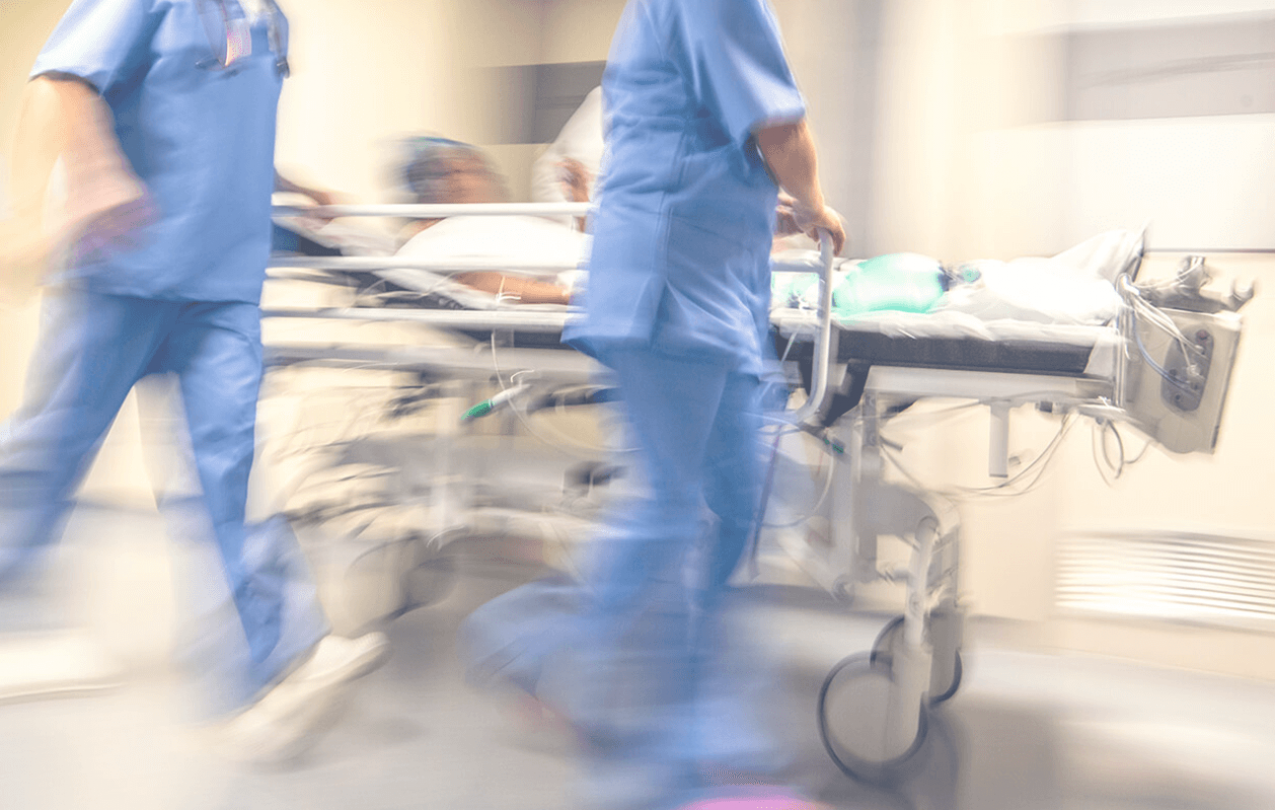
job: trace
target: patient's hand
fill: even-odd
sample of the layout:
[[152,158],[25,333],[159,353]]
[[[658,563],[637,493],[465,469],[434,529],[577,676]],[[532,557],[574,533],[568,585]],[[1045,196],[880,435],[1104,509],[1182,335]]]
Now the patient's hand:
[[565,158],[559,165],[564,191],[569,201],[579,203],[589,202],[589,187],[592,180],[591,174],[583,164],[573,158]]
[[[308,186],[295,182],[284,176],[276,170],[275,175],[275,191],[296,194],[307,197],[320,207],[351,204],[353,200],[347,195],[335,192],[331,190]],[[335,217],[324,215],[318,212],[307,212],[306,218],[313,220],[317,225],[321,226],[331,221]]]
[[61,210],[54,214],[56,226],[45,226],[45,213],[28,210],[0,223],[0,294],[8,303],[22,303],[40,285],[54,260],[65,250],[70,265],[79,266],[104,261],[118,253],[138,248],[146,228],[158,220],[158,212],[144,184],[130,170],[94,165],[67,157],[67,197]]
[[[592,175],[583,164],[573,158],[565,158],[559,165],[562,175],[562,181],[565,195],[570,202],[579,203],[589,203],[589,188],[592,181]],[[576,228],[582,232],[587,231],[587,217],[576,217]]]

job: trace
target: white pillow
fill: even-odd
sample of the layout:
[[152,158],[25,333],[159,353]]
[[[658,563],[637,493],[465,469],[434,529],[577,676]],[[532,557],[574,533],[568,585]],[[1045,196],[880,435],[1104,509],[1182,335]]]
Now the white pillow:
[[588,239],[585,235],[543,218],[528,216],[453,216],[439,222],[415,235],[395,255],[444,262],[456,260],[483,262],[491,271],[503,271],[520,264],[549,265],[555,268],[536,272],[514,270],[515,274],[545,278],[555,278],[562,273],[576,269],[587,259]]

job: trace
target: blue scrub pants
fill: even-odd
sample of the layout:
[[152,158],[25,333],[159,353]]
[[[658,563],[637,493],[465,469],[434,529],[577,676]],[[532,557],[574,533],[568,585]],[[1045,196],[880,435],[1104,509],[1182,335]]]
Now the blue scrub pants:
[[591,545],[583,583],[549,580],[513,590],[477,610],[462,630],[474,680],[507,680],[562,710],[588,740],[584,799],[608,807],[673,807],[695,798],[704,787],[705,772],[714,768],[763,774],[779,767],[774,743],[761,728],[749,699],[758,696],[763,661],[739,656],[739,634],[733,634],[725,608],[731,596],[728,581],[748,547],[761,493],[759,378],[727,366],[672,357],[649,351],[612,351],[604,358],[619,380],[643,495],[615,510]]
[[9,437],[0,444],[0,585],[16,580],[59,536],[77,489],[127,394],[144,375],[172,372],[178,379],[204,516],[217,546],[226,581],[246,640],[252,686],[263,686],[322,637],[327,628],[315,604],[290,614],[305,617],[283,645],[285,601],[300,592],[287,583],[305,569],[292,535],[281,521],[272,521],[252,532],[245,524],[248,478],[253,458],[256,407],[262,373],[259,308],[255,304],[160,301],[116,296],[71,289],[48,294],[43,312],[41,341],[32,360],[26,399],[9,424]]

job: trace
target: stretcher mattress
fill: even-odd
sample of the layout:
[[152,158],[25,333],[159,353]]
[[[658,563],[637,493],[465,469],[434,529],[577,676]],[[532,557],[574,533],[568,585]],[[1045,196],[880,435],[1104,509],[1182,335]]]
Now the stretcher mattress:
[[[1111,376],[1121,338],[1113,326],[1054,325],[1013,321],[974,322],[953,313],[880,313],[852,321],[834,324],[834,362],[970,371],[992,371],[1059,376]],[[774,311],[771,318],[777,333],[777,353],[799,361],[811,357],[815,318],[807,311]]]

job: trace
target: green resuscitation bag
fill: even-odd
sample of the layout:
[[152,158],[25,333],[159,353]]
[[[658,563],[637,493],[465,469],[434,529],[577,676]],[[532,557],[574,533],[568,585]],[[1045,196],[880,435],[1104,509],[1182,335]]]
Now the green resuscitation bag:
[[[893,253],[857,262],[847,262],[834,275],[833,308],[836,318],[845,319],[872,312],[889,311],[924,313],[934,308],[948,288],[948,277],[942,265],[935,259],[911,253]],[[776,274],[773,289],[775,300],[787,306],[802,306],[810,308],[817,306],[818,278],[813,274]]]

